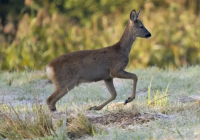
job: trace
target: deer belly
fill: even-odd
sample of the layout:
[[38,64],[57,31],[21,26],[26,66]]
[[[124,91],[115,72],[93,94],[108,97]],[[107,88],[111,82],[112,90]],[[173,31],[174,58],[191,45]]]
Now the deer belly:
[[87,71],[89,72],[82,73],[80,79],[80,81],[87,82],[96,82],[102,80],[109,79],[110,77],[110,71],[108,70],[91,70],[93,71],[89,70]]

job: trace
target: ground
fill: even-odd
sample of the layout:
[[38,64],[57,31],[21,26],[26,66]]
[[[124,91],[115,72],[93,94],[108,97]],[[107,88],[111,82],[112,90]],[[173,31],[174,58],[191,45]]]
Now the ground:
[[[130,139],[181,139],[196,140],[200,139],[200,66],[192,66],[188,67],[183,67],[179,69],[160,69],[156,67],[152,67],[144,69],[138,69],[131,71],[138,75],[138,83],[136,93],[137,95],[135,100],[124,106],[123,102],[130,96],[132,88],[132,80],[113,79],[118,94],[117,98],[111,103],[100,111],[90,111],[86,109],[92,106],[98,105],[109,98],[110,95],[102,81],[86,84],[82,84],[72,90],[57,103],[57,113],[51,113],[49,112],[45,102],[47,97],[54,91],[54,86],[46,77],[45,72],[41,71],[7,72],[0,72],[0,118],[5,115],[0,122],[0,139],[7,138],[14,139],[16,134],[16,139],[18,138],[53,139],[62,135],[62,139],[83,139],[87,140],[100,139],[108,140],[115,139],[125,140]],[[17,131],[21,128],[19,127],[14,130],[15,125],[11,122],[12,127],[8,128],[8,124],[4,125],[6,121],[10,122],[10,120],[5,120],[9,117],[16,122],[14,117],[17,113],[23,123],[23,114],[34,114],[34,108],[39,109],[38,104],[44,108],[43,112],[47,112],[48,116],[52,121],[52,131],[44,135],[40,134],[39,136],[35,134],[28,136]],[[82,127],[81,123],[86,126],[82,129],[79,128]],[[64,132],[59,128],[64,128]],[[86,130],[86,128],[91,128],[90,130]],[[85,132],[84,134],[77,131]],[[75,128],[77,124],[79,127]]]

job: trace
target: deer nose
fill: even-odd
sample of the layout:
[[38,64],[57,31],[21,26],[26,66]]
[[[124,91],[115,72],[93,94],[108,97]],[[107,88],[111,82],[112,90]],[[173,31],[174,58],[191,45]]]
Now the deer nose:
[[147,38],[151,37],[151,34],[150,33],[145,36]]

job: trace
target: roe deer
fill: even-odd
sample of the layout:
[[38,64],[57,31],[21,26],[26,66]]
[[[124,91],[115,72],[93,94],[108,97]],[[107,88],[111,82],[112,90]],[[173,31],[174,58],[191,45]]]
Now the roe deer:
[[151,36],[150,32],[145,28],[143,24],[138,18],[140,11],[136,13],[133,9],[130,14],[130,19],[126,27],[122,36],[119,41],[115,44],[111,46],[100,49],[79,51],[65,54],[57,58],[52,61],[47,65],[46,70],[48,76],[55,86],[55,90],[52,95],[47,98],[47,104],[52,112],[57,110],[55,105],[57,101],[63,97],[66,93],[72,89],[77,85],[84,82],[90,82],[104,80],[105,83],[111,95],[111,97],[101,105],[88,108],[91,110],[101,110],[103,107],[116,98],[117,94],[115,88],[113,84],[113,78],[118,77],[116,78],[133,79],[133,87],[131,95],[125,102],[124,104],[131,102],[135,98],[136,90],[136,86],[138,78],[135,74],[124,71],[129,61],[129,54],[131,50],[132,45],[136,38],[136,37],[147,38]]

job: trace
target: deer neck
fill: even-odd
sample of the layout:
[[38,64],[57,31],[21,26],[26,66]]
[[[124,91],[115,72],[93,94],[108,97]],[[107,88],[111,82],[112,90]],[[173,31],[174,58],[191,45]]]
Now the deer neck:
[[126,27],[122,36],[120,39],[119,43],[120,45],[120,47],[123,51],[124,52],[128,54],[130,53],[132,46],[133,42],[136,40],[136,36],[135,38],[132,32],[131,34],[131,32],[128,25],[126,26],[128,27]]

